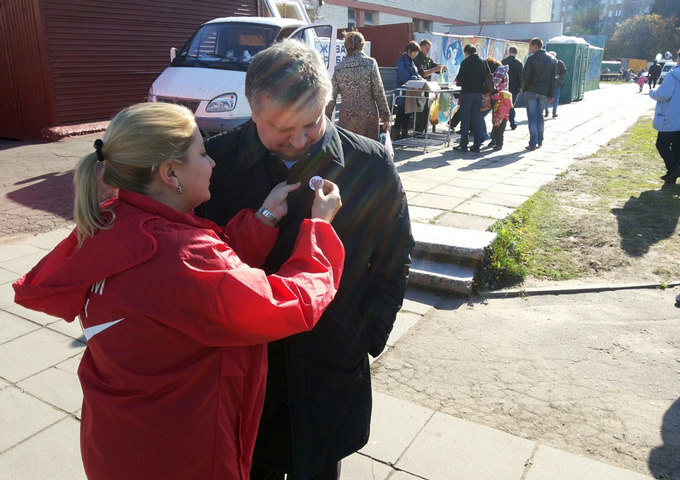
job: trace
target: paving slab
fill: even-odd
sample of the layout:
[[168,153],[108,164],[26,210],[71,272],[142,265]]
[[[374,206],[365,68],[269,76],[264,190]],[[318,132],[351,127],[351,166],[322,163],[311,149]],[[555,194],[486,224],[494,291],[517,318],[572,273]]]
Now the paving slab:
[[376,461],[369,457],[359,453],[356,453],[341,461],[341,479],[381,480],[394,479],[393,470],[389,465]]
[[65,418],[37,434],[23,443],[0,455],[0,480],[62,480],[86,480],[80,453],[80,443],[79,438],[80,422],[70,417]]
[[463,213],[472,214],[489,217],[498,220],[504,219],[505,218],[513,213],[515,209],[513,208],[503,206],[484,202],[475,198],[475,199],[465,202],[455,208],[454,210],[459,213]]
[[525,464],[531,457],[536,447],[534,442],[516,437],[503,432],[440,413],[435,413],[413,441],[405,453],[396,464],[397,468],[431,480],[467,480],[474,479],[521,480],[525,469]]
[[580,456],[545,446],[539,446],[532,460],[526,476],[523,480],[604,480],[648,480],[654,477],[633,472]]
[[374,406],[371,422],[371,435],[368,443],[359,452],[389,465],[395,465],[411,443],[412,439],[420,432],[436,412],[431,410],[375,391],[373,397]]
[[408,196],[409,207],[413,206],[449,210],[454,208],[468,199],[464,197],[457,197],[440,195],[428,193],[420,193],[413,196]]
[[465,229],[485,231],[498,221],[494,218],[484,217],[478,215],[474,215],[455,212],[447,212],[437,218],[436,224],[438,225],[458,228]]
[[[83,397],[78,377],[75,371],[68,371],[61,368],[57,365],[41,372],[18,383],[17,386],[24,391],[62,410],[70,413],[74,413],[80,409],[82,405]],[[78,356],[76,361],[80,362],[80,356]]]
[[491,191],[480,192],[476,199],[484,203],[488,203],[508,207],[516,208],[522,205],[531,196],[517,195],[505,192]]
[[40,325],[30,322],[29,322],[22,318],[12,314],[4,310],[0,310],[0,344],[7,342],[40,328]]
[[45,328],[40,329],[26,334],[0,345],[0,357],[2,361],[2,377],[14,383],[18,382],[80,353],[84,350],[85,345],[79,342],[75,342],[72,338]]
[[[2,434],[0,438],[0,452],[4,452],[67,416],[65,412],[59,411],[31,395],[23,392],[15,387],[8,387],[0,390],[0,409],[3,413],[0,417],[0,430]],[[0,455],[1,460],[5,455]]]

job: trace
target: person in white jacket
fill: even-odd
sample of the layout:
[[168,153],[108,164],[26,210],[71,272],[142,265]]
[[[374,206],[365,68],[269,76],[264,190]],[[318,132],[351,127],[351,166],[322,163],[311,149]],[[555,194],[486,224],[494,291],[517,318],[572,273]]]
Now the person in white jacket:
[[[680,175],[680,113],[680,69],[680,65],[676,67],[668,73],[659,88],[650,91],[650,97],[657,102],[653,124],[653,128],[658,131],[656,147],[664,161],[667,171],[661,178],[665,184],[675,184]],[[680,49],[678,55],[680,62]]]

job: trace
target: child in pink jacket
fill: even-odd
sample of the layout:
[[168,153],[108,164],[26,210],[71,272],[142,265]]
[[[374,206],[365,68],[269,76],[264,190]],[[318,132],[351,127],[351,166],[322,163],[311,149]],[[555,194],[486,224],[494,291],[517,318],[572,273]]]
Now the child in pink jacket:
[[502,149],[504,140],[504,133],[509,117],[509,111],[513,108],[512,95],[508,90],[500,90],[492,97],[495,102],[493,109],[493,125],[492,136],[495,142],[494,151],[498,151]]

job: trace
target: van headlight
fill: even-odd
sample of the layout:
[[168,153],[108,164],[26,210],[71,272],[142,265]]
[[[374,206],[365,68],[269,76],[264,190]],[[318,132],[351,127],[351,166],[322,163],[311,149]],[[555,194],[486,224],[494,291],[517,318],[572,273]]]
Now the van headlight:
[[233,93],[221,95],[215,98],[210,101],[206,108],[206,112],[214,113],[217,112],[225,112],[232,111],[236,107],[237,101],[237,95]]

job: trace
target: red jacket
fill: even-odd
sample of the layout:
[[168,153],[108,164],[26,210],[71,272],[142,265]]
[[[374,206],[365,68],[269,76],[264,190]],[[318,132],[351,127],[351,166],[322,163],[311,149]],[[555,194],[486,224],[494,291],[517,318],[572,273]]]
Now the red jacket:
[[239,259],[260,265],[277,237],[277,230],[259,223],[251,210],[243,210],[223,231],[210,221],[176,211],[143,195],[123,191],[106,207],[115,213],[114,227],[99,232],[79,248],[73,232],[24,277],[14,283],[17,304],[71,321],[79,314],[88,344],[78,371],[84,394],[81,431],[81,448],[86,474],[93,479],[247,479],[263,401],[267,366],[265,342],[311,329],[336,293],[344,260],[344,248],[329,223],[306,219],[293,254],[276,274],[268,276],[261,270],[251,268]]

